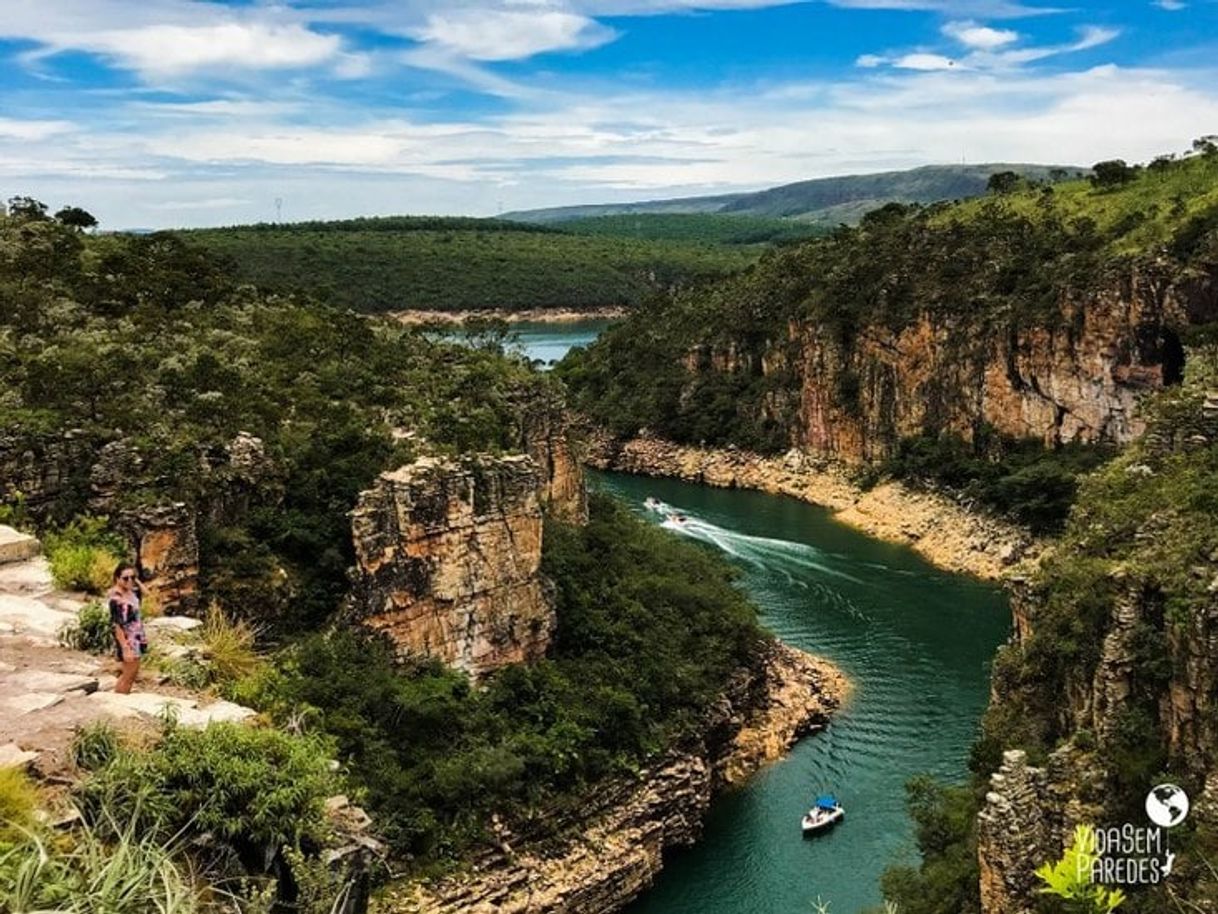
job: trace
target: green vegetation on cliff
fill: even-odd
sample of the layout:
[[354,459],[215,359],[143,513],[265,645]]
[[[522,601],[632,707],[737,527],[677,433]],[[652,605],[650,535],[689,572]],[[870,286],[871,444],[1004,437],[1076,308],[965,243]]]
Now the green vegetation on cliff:
[[748,248],[714,243],[716,239],[664,240],[651,236],[641,239],[605,233],[572,234],[507,221],[428,217],[389,217],[385,218],[275,225],[242,226],[186,232],[184,236],[231,262],[238,278],[277,292],[305,292],[339,306],[366,312],[413,309],[437,310],[562,308],[587,309],[635,304],[655,290],[727,275],[752,263],[758,253]]
[[[1158,282],[1187,281],[1202,265],[1218,263],[1218,153],[1205,151],[1184,159],[1162,159],[1143,169],[1127,168],[1107,185],[1085,180],[1033,187],[1024,182],[980,200],[922,207],[891,204],[868,214],[857,228],[840,228],[830,236],[770,251],[751,269],[724,281],[651,299],[584,350],[574,350],[558,369],[579,408],[617,435],[630,436],[645,428],[678,441],[779,452],[798,442],[803,379],[813,369],[834,388],[825,395],[843,416],[862,417],[864,395],[879,403],[887,383],[880,368],[865,379],[861,367],[863,347],[892,345],[892,335],[926,323],[928,337],[966,362],[977,348],[1042,330],[1072,336],[1061,305],[1101,289],[1119,287],[1136,265]],[[955,468],[975,462],[960,480],[986,503],[1046,529],[1061,523],[1071,486],[1061,473],[1021,457],[1035,448],[947,424],[951,398],[963,395],[931,376],[917,393],[926,400],[920,437],[904,442],[873,411],[875,450],[894,455],[889,472],[917,476],[946,453]],[[1045,480],[1067,497],[1052,504],[1031,504],[1016,489]],[[1007,465],[995,475],[980,466],[986,461]],[[1074,458],[1059,454],[1054,462],[1068,470]],[[1178,366],[1166,365],[1165,379],[1174,382]],[[1167,345],[1139,338],[1137,347]],[[954,433],[969,443],[947,439]]]
[[284,720],[310,720],[332,737],[397,850],[418,867],[454,861],[479,841],[490,840],[493,815],[517,837],[543,837],[561,829],[565,814],[574,811],[591,784],[636,768],[653,754],[691,735],[732,672],[748,664],[762,641],[753,608],[733,585],[729,567],[716,556],[646,525],[606,497],[592,497],[590,523],[580,528],[551,523],[546,528],[542,570],[557,584],[558,639],[547,660],[498,670],[483,690],[472,689],[466,676],[432,662],[398,671],[385,644],[340,631],[308,638],[282,656],[276,667],[237,687],[238,695]]
[[574,234],[630,238],[644,240],[663,240],[734,245],[746,245],[768,243],[785,243],[814,237],[827,232],[824,228],[786,219],[714,214],[675,214],[629,214],[596,216],[561,222],[561,230]]
[[[352,557],[348,512],[376,474],[411,457],[413,440],[425,439],[441,451],[506,450],[520,447],[521,405],[553,394],[553,384],[521,362],[484,349],[447,345],[414,331],[375,324],[347,311],[272,295],[235,284],[206,252],[172,235],[88,237],[47,218],[0,218],[0,450],[13,467],[28,453],[34,458],[36,513],[56,523],[84,512],[90,495],[89,465],[104,451],[114,471],[118,505],[178,502],[207,507],[199,534],[204,599],[219,599],[227,611],[290,627],[295,621],[323,619],[345,591]],[[230,466],[227,449],[243,432],[261,439],[263,449],[243,470]],[[14,498],[21,483],[9,479],[5,495]],[[395,434],[395,429],[411,429],[414,439]]]

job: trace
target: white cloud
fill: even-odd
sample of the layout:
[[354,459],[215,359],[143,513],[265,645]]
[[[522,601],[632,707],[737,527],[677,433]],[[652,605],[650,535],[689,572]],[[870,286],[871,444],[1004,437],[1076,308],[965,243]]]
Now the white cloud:
[[1017,41],[1020,34],[1012,30],[990,28],[971,21],[953,21],[944,25],[942,30],[944,34],[972,49],[992,51]]
[[477,60],[490,61],[522,59],[547,51],[583,49],[597,46],[613,39],[617,33],[587,17],[558,10],[512,10],[466,9],[431,14],[423,25],[412,34],[420,40],[438,45],[461,56]]
[[69,122],[60,120],[24,120],[0,117],[0,139],[9,139],[33,141],[38,141],[71,131],[75,126]]
[[1183,10],[1188,5],[1180,0],[1155,0],[1155,5],[1164,10],[1173,12]]

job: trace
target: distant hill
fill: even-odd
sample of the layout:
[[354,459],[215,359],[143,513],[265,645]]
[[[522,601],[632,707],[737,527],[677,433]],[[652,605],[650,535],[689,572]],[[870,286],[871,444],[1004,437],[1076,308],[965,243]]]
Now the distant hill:
[[[235,276],[274,291],[304,291],[335,303],[365,311],[569,308],[584,309],[634,305],[658,290],[725,276],[752,264],[765,249],[761,243],[718,244],[709,229],[685,226],[636,237],[631,230],[571,232],[550,227],[488,219],[404,216],[286,224],[262,224],[181,232],[185,236],[227,259]],[[776,235],[774,221],[743,220],[742,227]]]
[[503,219],[548,224],[586,218],[640,214],[716,214],[792,219],[821,225],[854,224],[868,211],[892,202],[924,204],[984,195],[989,177],[996,172],[1013,171],[1033,180],[1049,180],[1053,172],[1060,169],[1071,176],[1080,176],[1086,169],[1070,166],[995,163],[972,165],[933,165],[902,171],[813,179],[750,193],[645,201],[635,203],[571,206],[504,213]]

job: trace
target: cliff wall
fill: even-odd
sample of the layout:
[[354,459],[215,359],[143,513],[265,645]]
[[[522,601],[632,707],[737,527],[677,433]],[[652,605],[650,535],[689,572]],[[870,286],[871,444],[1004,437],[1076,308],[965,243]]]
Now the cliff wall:
[[881,459],[892,453],[901,439],[925,433],[956,432],[968,440],[984,425],[1005,436],[1040,439],[1050,446],[1074,441],[1128,443],[1145,429],[1137,405],[1144,394],[1181,380],[1185,354],[1176,330],[1189,324],[1218,319],[1218,283],[1211,272],[1176,280],[1149,267],[1111,280],[1103,290],[1059,301],[1053,318],[1022,326],[1011,317],[978,319],[966,309],[946,314],[925,312],[900,329],[870,323],[843,337],[840,329],[805,320],[790,321],[783,337],[748,346],[731,337],[693,347],[683,361],[688,372],[761,376],[775,382],[766,397],[749,407],[786,429],[790,444],[813,453],[856,463]]
[[367,627],[387,634],[403,655],[420,654],[435,657],[476,677],[504,665],[541,658],[550,642],[556,622],[549,586],[541,574],[542,518],[541,500],[545,481],[532,458],[522,455],[499,458],[475,457],[452,460],[424,457],[407,466],[382,474],[371,488],[362,493],[351,518],[357,565],[351,604],[353,614]]
[[[994,689],[984,728],[989,739],[1007,747],[977,820],[982,914],[1024,914],[1038,909],[1034,868],[1060,856],[1076,825],[1148,825],[1141,803],[1152,786],[1167,781],[1187,791],[1194,811],[1168,841],[1178,856],[1171,878],[1164,885],[1130,890],[1151,895],[1138,910],[1167,910],[1173,898],[1189,910],[1216,910],[1218,886],[1205,859],[1218,840],[1218,534],[1208,496],[1218,483],[1214,460],[1218,447],[1218,391],[1185,391],[1159,402],[1148,434],[1093,480],[1083,492],[1062,555],[1047,562],[1043,575],[1013,582],[1014,633],[995,664]],[[1035,767],[1028,762],[1033,752],[1044,761]]]
[[396,885],[387,892],[381,907],[392,914],[471,914],[609,914],[622,908],[650,885],[662,868],[664,849],[691,844],[699,837],[703,819],[715,792],[748,776],[763,764],[779,757],[801,736],[823,727],[848,690],[842,674],[825,662],[775,642],[769,645],[753,670],[743,671],[697,731],[701,736],[637,775],[598,790],[576,816],[568,815],[562,823],[563,837],[542,847],[506,833],[500,835],[500,847],[484,856],[468,873],[430,885]]

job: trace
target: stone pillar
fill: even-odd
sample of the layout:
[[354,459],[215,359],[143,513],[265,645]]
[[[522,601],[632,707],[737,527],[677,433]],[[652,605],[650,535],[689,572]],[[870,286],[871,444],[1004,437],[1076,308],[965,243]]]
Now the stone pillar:
[[199,609],[198,578],[199,555],[195,514],[185,503],[175,502],[135,510],[124,515],[122,524],[128,531],[135,545],[136,561],[140,572],[145,594],[152,599],[161,613],[168,615],[196,615]]
[[1038,882],[1034,874],[1035,868],[1059,852],[1052,840],[1046,813],[1046,780],[1043,770],[1027,766],[1026,753],[1021,750],[1012,750],[1004,753],[1002,766],[991,777],[991,787],[978,818],[978,852],[982,914],[1032,914],[1037,896]]
[[478,677],[499,667],[542,657],[557,625],[549,585],[540,572],[542,536],[541,476],[532,458],[522,455],[498,458],[483,456],[453,460],[426,457],[379,477],[373,487],[362,493],[351,517],[357,564],[349,614],[369,628],[387,634],[402,656],[429,655]]

